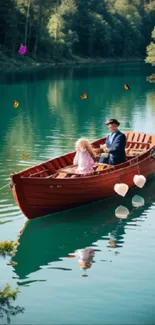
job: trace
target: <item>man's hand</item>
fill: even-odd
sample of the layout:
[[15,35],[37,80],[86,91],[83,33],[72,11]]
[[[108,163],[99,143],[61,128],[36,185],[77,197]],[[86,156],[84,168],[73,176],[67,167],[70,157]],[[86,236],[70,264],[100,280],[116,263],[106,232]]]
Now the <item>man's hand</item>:
[[109,153],[110,149],[109,151],[109,148],[105,147],[104,150],[104,152]]
[[102,153],[102,149],[100,148],[93,148],[94,153],[97,155],[100,155],[98,154]]
[[103,151],[106,147],[106,144],[102,144],[104,145],[100,145],[100,147]]

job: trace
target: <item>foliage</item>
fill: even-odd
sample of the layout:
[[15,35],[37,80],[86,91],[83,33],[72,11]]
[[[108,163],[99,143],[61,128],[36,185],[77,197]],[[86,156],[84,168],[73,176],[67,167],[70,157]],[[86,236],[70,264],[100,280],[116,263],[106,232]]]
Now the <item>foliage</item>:
[[154,73],[152,74],[151,75],[147,77],[147,81],[150,83],[155,83],[155,74]]
[[[145,49],[149,42],[155,19],[155,1],[147,0],[72,0],[0,0],[0,51],[10,57],[20,60],[18,51],[20,43],[27,44],[27,56],[32,58],[55,60],[59,61],[65,58],[70,58],[74,55],[94,57],[98,56],[105,57],[124,57],[145,56]],[[155,50],[153,41],[148,47],[148,54]],[[24,63],[25,57],[22,57]]]
[[6,316],[7,322],[9,325],[11,320],[10,317],[10,316],[14,316],[18,314],[19,313],[23,313],[25,309],[19,306],[15,306],[15,307],[11,305],[11,301],[16,299],[17,295],[19,292],[18,288],[14,290],[11,290],[11,287],[8,285],[10,284],[6,284],[3,290],[0,290],[0,318],[2,318]]
[[[152,36],[151,34],[153,41],[154,39],[154,42],[151,42],[147,47],[147,56],[145,60],[145,62],[151,64],[153,66],[155,66],[155,27],[154,28],[152,32]],[[154,73],[152,74],[148,77],[147,76],[147,81],[151,83],[155,83],[155,75]]]
[[6,285],[3,290],[0,290],[0,303],[3,304],[7,303],[7,301],[11,299],[14,300],[16,299],[17,295],[19,292],[18,288],[17,288],[13,291],[11,291],[11,289],[9,285],[10,284],[6,284]]
[[4,242],[0,242],[0,255],[1,255],[5,256],[6,254],[10,255],[16,248],[18,245],[18,243],[13,241],[2,241]]
[[[145,62],[148,63],[149,63],[153,66],[155,66],[155,42],[152,42],[147,46],[147,56]],[[155,41],[155,26],[152,32],[152,39]]]

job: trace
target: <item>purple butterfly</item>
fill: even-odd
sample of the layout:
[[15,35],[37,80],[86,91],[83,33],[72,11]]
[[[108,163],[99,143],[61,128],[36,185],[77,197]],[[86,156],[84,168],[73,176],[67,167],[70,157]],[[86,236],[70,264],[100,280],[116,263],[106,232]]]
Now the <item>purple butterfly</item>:
[[25,46],[22,44],[21,43],[18,53],[22,55],[26,53],[26,48],[27,50],[26,44]]

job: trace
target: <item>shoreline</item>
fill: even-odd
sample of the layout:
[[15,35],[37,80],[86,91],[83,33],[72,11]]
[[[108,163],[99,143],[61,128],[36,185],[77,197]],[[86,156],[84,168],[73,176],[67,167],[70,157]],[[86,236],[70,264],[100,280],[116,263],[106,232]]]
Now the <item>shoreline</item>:
[[20,59],[15,59],[6,57],[2,59],[1,60],[1,55],[0,58],[0,69],[1,73],[19,72],[30,71],[38,69],[47,68],[54,67],[52,68],[67,67],[72,67],[91,66],[102,65],[100,64],[107,65],[105,64],[115,63],[144,62],[144,58],[137,57],[125,58],[100,58],[100,57],[92,59],[90,58],[84,58],[75,56],[74,55],[72,59],[68,60],[64,59],[64,60],[60,62],[56,62],[48,60],[45,62],[41,61],[43,60],[38,61],[31,58],[27,56],[23,57],[20,57]]

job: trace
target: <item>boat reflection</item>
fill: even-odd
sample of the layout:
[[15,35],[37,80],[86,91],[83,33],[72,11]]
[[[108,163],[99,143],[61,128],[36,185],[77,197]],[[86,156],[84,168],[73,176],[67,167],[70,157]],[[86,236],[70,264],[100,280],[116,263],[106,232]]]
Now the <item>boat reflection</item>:
[[[132,222],[142,215],[143,211],[150,207],[153,201],[155,201],[155,194],[153,190],[155,185],[155,180],[151,179],[143,189],[133,189],[125,199],[117,196],[107,200],[80,208],[68,211],[51,216],[38,219],[27,222],[18,239],[20,244],[14,257],[12,257],[12,261],[18,263],[12,266],[19,279],[24,279],[31,273],[36,271],[52,262],[61,260],[62,258],[67,257],[73,252],[88,247],[95,248],[95,242],[99,240],[107,240],[107,247],[114,248],[123,246],[124,241],[125,229],[126,224]],[[121,220],[115,217],[115,210],[122,202],[130,210],[130,214],[127,219]],[[131,202],[133,195],[140,193],[145,199],[145,206],[138,209],[132,207]],[[88,265],[87,261],[85,261],[85,265],[81,263],[81,267],[87,267]],[[134,226],[136,227],[137,223],[135,222]],[[93,261],[89,261],[90,265]]]

